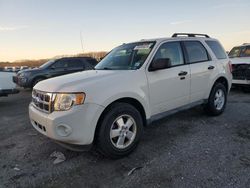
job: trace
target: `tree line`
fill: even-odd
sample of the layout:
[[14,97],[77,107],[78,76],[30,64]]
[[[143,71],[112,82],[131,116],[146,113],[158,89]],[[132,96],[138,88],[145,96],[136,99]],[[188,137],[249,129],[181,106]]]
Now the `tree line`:
[[[23,60],[12,62],[0,62],[0,67],[2,68],[8,66],[8,67],[19,66],[17,67],[23,66],[34,67],[38,67],[45,63],[46,62],[50,60],[50,59],[44,59],[32,60],[26,59],[28,60]],[[102,52],[93,52],[83,53],[75,55],[70,55],[72,56],[66,55],[57,56],[53,58],[50,58],[52,59],[56,59],[64,57],[92,57],[96,59],[99,61],[108,53],[104,51],[100,51]]]

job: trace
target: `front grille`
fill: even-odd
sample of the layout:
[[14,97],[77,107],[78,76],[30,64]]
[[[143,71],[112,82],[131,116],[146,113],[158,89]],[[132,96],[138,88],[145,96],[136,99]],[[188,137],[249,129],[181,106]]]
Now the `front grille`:
[[235,80],[250,80],[250,65],[248,64],[235,64],[231,66],[233,67],[233,69],[232,73],[234,81]]
[[46,130],[45,126],[43,126],[37,122],[35,121],[33,121],[34,125],[38,128],[44,132],[46,132]]
[[49,93],[36,90],[33,90],[32,95],[32,101],[35,107],[40,110],[47,113],[51,113],[52,107],[52,95],[53,97],[52,93]]

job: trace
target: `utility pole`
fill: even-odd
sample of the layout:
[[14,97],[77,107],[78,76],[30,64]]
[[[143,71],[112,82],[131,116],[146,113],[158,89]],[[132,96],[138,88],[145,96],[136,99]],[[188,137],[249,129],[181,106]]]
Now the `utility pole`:
[[80,29],[80,42],[81,40],[82,53],[84,53],[83,43],[82,36],[82,31]]

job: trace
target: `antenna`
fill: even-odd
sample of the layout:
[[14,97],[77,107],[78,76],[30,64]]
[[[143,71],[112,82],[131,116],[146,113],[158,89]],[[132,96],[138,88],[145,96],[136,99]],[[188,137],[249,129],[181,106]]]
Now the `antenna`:
[[82,35],[82,31],[80,29],[80,38],[82,50],[82,53],[84,53],[83,44]]

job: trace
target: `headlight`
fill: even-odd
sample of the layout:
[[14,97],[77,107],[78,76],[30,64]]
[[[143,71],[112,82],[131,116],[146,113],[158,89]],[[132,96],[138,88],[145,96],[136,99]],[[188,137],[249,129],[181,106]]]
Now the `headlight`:
[[20,73],[19,76],[22,77],[29,77],[31,74],[31,72],[22,72],[24,73]]
[[72,106],[76,105],[80,105],[84,103],[85,97],[85,93],[58,93],[57,95],[56,93],[54,104],[54,111],[64,111],[69,110]]

